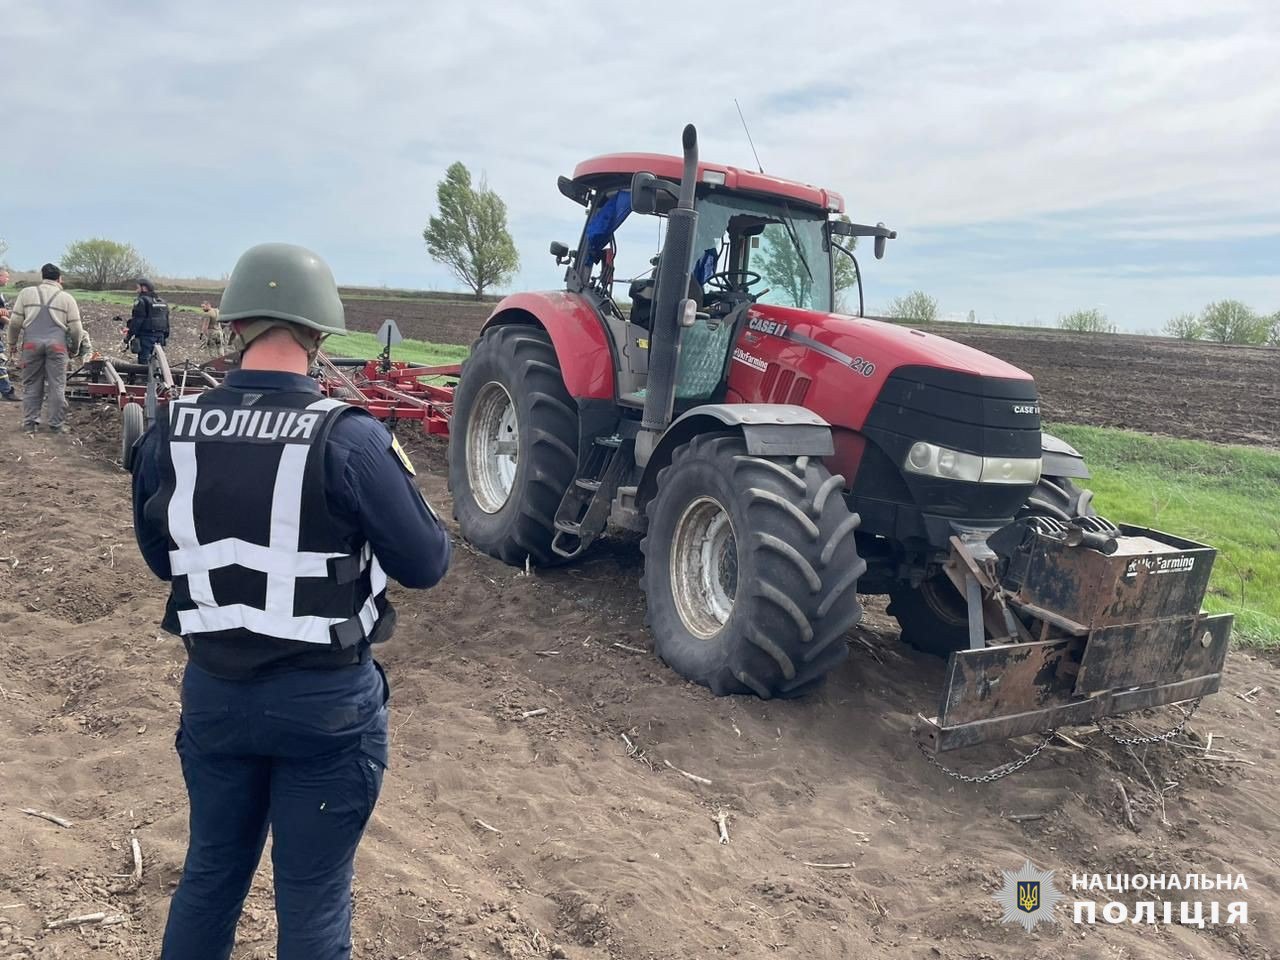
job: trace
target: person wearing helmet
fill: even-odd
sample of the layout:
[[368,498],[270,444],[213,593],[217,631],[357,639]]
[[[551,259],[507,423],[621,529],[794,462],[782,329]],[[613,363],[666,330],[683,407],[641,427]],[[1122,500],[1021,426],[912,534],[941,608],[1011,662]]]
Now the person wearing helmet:
[[168,305],[157,294],[153,283],[148,278],[138,278],[136,282],[136,298],[125,334],[131,347],[137,355],[139,364],[149,364],[155,345],[163,345],[168,341],[170,312]]
[[278,924],[278,960],[350,957],[352,861],[378,796],[388,759],[388,683],[370,648],[388,639],[397,619],[387,593],[388,577],[409,588],[430,588],[442,579],[452,558],[449,537],[415,482],[412,464],[388,430],[365,411],[324,396],[308,372],[325,335],[345,331],[344,311],[331,271],[315,253],[290,244],[263,244],[241,255],[220,302],[239,363],[218,388],[172,401],[137,443],[132,466],[134,525],[139,548],[152,571],[171,586],[162,628],[181,637],[188,653],[176,746],[189,794],[190,836],[184,871],[171,903],[162,949],[165,960],[227,960],[232,950],[236,924],[270,828]]

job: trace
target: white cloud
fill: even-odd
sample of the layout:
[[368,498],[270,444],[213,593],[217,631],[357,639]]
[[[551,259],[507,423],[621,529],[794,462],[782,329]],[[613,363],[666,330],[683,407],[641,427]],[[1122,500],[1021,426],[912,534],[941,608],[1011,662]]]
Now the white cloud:
[[[129,231],[168,270],[221,274],[240,247],[264,236],[297,238],[326,253],[342,276],[370,282],[445,283],[445,275],[425,259],[420,234],[444,168],[456,158],[485,173],[508,203],[525,264],[521,284],[554,284],[560,276],[544,253],[548,239],[576,235],[579,211],[556,193],[554,178],[588,155],[619,150],[673,151],[683,122],[698,122],[705,156],[746,166],[753,162],[732,101],[739,97],[767,170],[841,190],[856,220],[884,220],[901,229],[900,257],[911,257],[910,239],[981,224],[1003,243],[1026,250],[1047,216],[1092,216],[1101,224],[1090,240],[1122,248],[1131,242],[1231,239],[1276,245],[1280,212],[1274,159],[1280,152],[1280,88],[1274,79],[1280,8],[1269,0],[1073,3],[770,4],[746,0],[732,12],[664,0],[618,9],[566,2],[464,4],[395,0],[367,3],[224,0],[220,5],[52,0],[44,5],[5,3],[5,99],[23,133],[8,144],[3,220],[17,260],[35,261],[86,232]],[[1070,290],[1079,277],[1046,261],[1038,269],[985,278],[1011,303],[1038,310],[1047,290]],[[888,280],[909,269],[937,293],[971,282],[955,263],[935,256],[885,269]],[[22,148],[30,132],[50,126],[70,135],[74,149]],[[1231,271],[1209,269],[1195,298],[1211,299],[1210,282],[1237,283]],[[992,249],[988,241],[962,267],[967,272]],[[66,205],[51,225],[47,196]],[[55,38],[62,56],[46,55]]]

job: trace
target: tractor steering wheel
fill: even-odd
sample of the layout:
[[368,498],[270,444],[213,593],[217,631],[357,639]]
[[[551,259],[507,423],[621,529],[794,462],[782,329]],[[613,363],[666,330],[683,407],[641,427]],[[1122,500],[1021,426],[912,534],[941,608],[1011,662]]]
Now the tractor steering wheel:
[[750,286],[762,281],[762,276],[758,272],[747,270],[718,271],[706,279],[705,285],[712,291],[729,293],[741,291],[746,292]]

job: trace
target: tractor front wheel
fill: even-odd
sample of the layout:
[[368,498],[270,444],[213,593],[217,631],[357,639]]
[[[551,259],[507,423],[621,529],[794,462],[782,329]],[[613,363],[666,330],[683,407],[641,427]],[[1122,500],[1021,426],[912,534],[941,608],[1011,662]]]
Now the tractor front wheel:
[[[897,583],[890,589],[890,602],[886,612],[899,621],[901,640],[923,652],[943,657],[969,647],[967,603],[946,575],[938,572],[915,588],[904,582]],[[1092,505],[1092,491],[1078,487],[1069,478],[1044,476],[1016,516],[1020,520],[1035,516],[1048,516],[1067,522],[1075,518],[1098,516]]]
[[478,549],[507,563],[549,565],[560,560],[551,550],[556,511],[577,470],[578,412],[566,389],[557,356],[546,331],[531,326],[505,325],[485,330],[462,367],[450,425],[448,483],[462,536]]
[[642,547],[646,558],[642,582],[647,601],[647,618],[659,656],[681,676],[710,688],[717,695],[753,693],[763,698],[799,696],[816,686],[848,653],[843,636],[862,616],[855,584],[866,568],[855,547],[858,516],[849,511],[842,494],[843,478],[829,474],[817,458],[752,457],[737,434],[714,434],[697,437],[675,450],[671,464],[659,472],[657,493],[647,506],[648,528]]

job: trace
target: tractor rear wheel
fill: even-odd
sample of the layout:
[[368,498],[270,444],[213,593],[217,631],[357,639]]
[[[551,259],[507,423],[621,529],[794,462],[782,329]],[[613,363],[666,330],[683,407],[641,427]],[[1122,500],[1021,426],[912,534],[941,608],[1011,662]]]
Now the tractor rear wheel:
[[659,656],[681,676],[709,687],[716,695],[753,693],[763,698],[798,696],[813,688],[849,654],[843,636],[862,616],[855,585],[866,568],[856,549],[857,515],[850,512],[842,495],[843,478],[831,475],[817,458],[761,457],[749,455],[744,441],[736,433],[700,435],[675,450],[671,464],[659,472],[657,493],[647,506],[648,530],[641,546],[646,558],[642,582],[647,601],[647,619]]
[[[887,612],[899,621],[901,640],[923,652],[944,657],[957,650],[967,649],[969,645],[967,603],[946,575],[939,572],[914,588],[901,581],[892,587]],[[1079,517],[1098,516],[1092,505],[1092,491],[1078,487],[1068,478],[1043,476],[1018,514],[1017,520],[1040,515],[1067,521]]]
[[551,549],[556,511],[577,470],[578,411],[565,387],[559,361],[547,333],[539,328],[521,325],[505,325],[486,329],[463,364],[450,425],[448,483],[462,536],[480,550],[507,563],[549,565],[560,561]]

